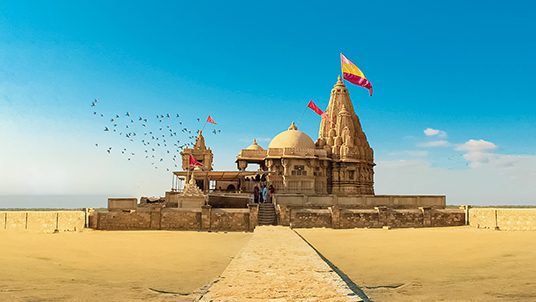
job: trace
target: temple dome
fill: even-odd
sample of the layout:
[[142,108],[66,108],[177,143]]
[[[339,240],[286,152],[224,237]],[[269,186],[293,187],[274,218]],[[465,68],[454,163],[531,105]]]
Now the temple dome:
[[291,148],[310,149],[314,149],[315,145],[312,139],[308,135],[303,132],[298,130],[293,121],[291,125],[286,131],[282,132],[273,138],[270,143],[268,148]]
[[251,145],[244,149],[249,150],[264,151],[264,149],[259,145],[258,144],[256,140],[257,139],[254,139]]

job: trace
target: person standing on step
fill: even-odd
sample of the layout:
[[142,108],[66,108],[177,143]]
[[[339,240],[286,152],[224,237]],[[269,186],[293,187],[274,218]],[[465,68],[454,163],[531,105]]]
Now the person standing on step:
[[260,184],[259,200],[260,203],[264,203],[264,199],[263,196],[264,198],[263,191],[263,184]]
[[254,193],[254,203],[259,203],[260,191],[258,185],[255,185],[253,195]]
[[267,202],[268,200],[268,190],[266,184],[263,184],[261,192],[262,198],[262,202]]
[[273,195],[275,194],[275,187],[272,185],[270,185],[268,190],[269,192],[269,201],[272,202]]

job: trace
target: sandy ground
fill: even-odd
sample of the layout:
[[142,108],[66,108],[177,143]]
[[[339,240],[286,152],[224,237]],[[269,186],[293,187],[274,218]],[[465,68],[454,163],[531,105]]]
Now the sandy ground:
[[[325,256],[343,271],[375,301],[536,301],[536,232],[513,232],[482,230],[466,227],[421,229],[361,229],[343,230],[321,229],[303,229],[298,231]],[[382,288],[381,286],[401,286],[397,288]]]
[[[185,296],[177,293],[190,294],[219,276],[231,260],[250,238],[252,234],[242,233],[223,233],[146,231],[126,232],[103,232],[87,230],[79,233],[69,233],[49,234],[0,232],[0,301],[172,301],[191,301],[193,296]],[[154,291],[149,288],[174,294],[167,294]]]

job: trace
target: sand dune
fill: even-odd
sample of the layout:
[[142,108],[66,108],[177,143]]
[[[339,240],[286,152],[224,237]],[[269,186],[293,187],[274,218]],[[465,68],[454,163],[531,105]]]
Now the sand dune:
[[0,232],[0,301],[192,301],[191,297],[179,295],[192,293],[221,274],[232,258],[252,235],[244,233],[222,233],[146,231],[134,232],[101,232],[88,230],[80,233],[43,234],[15,232]]
[[376,301],[536,301],[536,232],[510,232],[474,229],[467,227],[420,229],[394,229],[390,230],[374,229],[335,230],[329,229],[303,229],[298,231],[325,256],[342,270],[372,298]]

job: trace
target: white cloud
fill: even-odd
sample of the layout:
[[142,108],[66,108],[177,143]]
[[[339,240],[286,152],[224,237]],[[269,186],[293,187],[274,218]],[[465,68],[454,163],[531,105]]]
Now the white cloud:
[[491,142],[481,139],[477,140],[473,139],[470,139],[463,144],[458,145],[457,150],[472,152],[484,152],[496,149],[497,145]]
[[446,140],[437,140],[435,141],[431,141],[423,143],[420,143],[416,146],[420,147],[425,148],[446,147],[450,145],[450,143]]
[[419,143],[418,142],[417,147],[424,148],[430,148],[445,147],[450,146],[450,143],[446,140],[447,134],[445,131],[437,129],[431,128],[427,128],[423,131],[425,135],[426,136],[435,140]]
[[430,137],[432,136],[436,136],[441,138],[445,138],[447,137],[447,133],[445,131],[437,129],[429,128],[427,128],[423,131],[425,135]]
[[457,146],[456,150],[463,152],[463,158],[468,161],[470,167],[478,167],[484,164],[489,163],[495,159],[500,156],[492,152],[497,149],[497,145],[491,142],[481,139],[477,140],[471,139],[464,143]]

